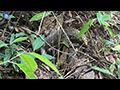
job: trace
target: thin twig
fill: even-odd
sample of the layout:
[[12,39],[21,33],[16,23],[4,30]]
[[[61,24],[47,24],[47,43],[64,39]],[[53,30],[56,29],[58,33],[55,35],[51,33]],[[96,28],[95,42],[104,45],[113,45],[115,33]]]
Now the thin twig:
[[46,11],[45,11],[43,15],[40,23],[39,28],[38,35],[40,33],[41,27],[43,20],[43,19],[45,15]]
[[74,51],[76,52],[76,50],[69,38],[62,26],[55,15],[53,11],[52,12],[56,20],[63,32],[66,36],[66,37],[70,43]]

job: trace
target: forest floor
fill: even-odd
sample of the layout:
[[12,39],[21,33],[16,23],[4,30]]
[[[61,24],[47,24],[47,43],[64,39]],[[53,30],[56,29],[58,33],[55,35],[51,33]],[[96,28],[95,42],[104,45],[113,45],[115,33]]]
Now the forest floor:
[[[58,70],[65,79],[113,79],[118,78],[118,64],[116,60],[118,58],[120,58],[120,53],[119,55],[118,51],[113,51],[112,49],[108,49],[109,48],[113,47],[115,46],[111,44],[107,44],[104,48],[105,42],[100,39],[101,37],[103,40],[107,40],[110,41],[114,43],[116,42],[115,39],[116,39],[119,45],[120,41],[119,37],[112,38],[109,32],[106,28],[105,26],[100,25],[97,19],[85,34],[86,38],[88,44],[86,45],[83,43],[77,45],[73,45],[77,51],[76,53],[73,48],[74,47],[67,47],[62,43],[61,42],[53,46],[52,44],[52,48],[53,47],[60,50],[60,51],[69,53],[70,54],[74,56],[72,57],[64,53],[58,52],[50,47],[44,52],[54,57],[56,58],[50,61],[56,66]],[[30,22],[29,20],[35,15],[41,12],[42,11],[1,11],[2,14],[7,13],[11,15],[12,13],[15,18],[12,18],[10,22],[15,28],[11,30],[10,29],[5,27],[6,29],[4,36],[3,38],[2,36],[4,28],[0,29],[1,35],[1,36],[0,40],[5,41],[3,42],[9,43],[10,37],[12,33],[26,32],[24,30],[20,30],[19,27],[23,27],[28,28],[34,32],[38,32],[40,26],[42,30],[38,33],[41,35],[45,35],[45,37],[46,37],[51,34],[53,29],[54,30],[56,26],[58,28],[59,26],[56,21],[53,14],[51,14],[42,19],[35,21]],[[67,28],[72,28],[77,29],[80,31],[87,22],[95,18],[97,18],[97,15],[98,11],[54,11],[56,17],[64,13],[61,20],[63,20],[61,25],[64,29]],[[59,79],[59,77],[56,72],[42,62],[42,61],[35,59],[36,63],[37,62],[38,66],[37,70],[34,72],[38,79]],[[20,69],[19,72],[15,71],[12,65],[10,64],[6,67],[3,65],[0,66],[0,70],[1,76],[4,79],[26,79],[27,77]],[[120,27],[119,18],[120,20],[120,13],[118,12],[111,15],[115,18],[111,21],[113,21],[118,27],[115,26],[110,24],[109,28],[111,28],[115,35],[120,34],[119,28],[117,28]],[[28,41],[24,41],[24,43],[19,43],[22,45],[21,49],[27,52],[32,52],[32,47]],[[90,67],[96,66],[104,70],[107,70],[111,72],[114,76],[98,71],[100,70],[95,70]],[[0,48],[0,53],[5,53],[5,48]],[[41,54],[42,54],[40,47],[39,49],[34,52]],[[77,60],[76,61],[73,57],[77,58]],[[112,72],[110,67],[112,67],[113,71]],[[108,13],[111,11],[105,11]],[[61,63],[57,62],[61,60]],[[71,40],[72,44],[74,41]],[[104,53],[107,49],[109,50]],[[103,49],[100,48],[104,47],[103,48]],[[101,51],[98,50],[102,49],[101,50]],[[56,64],[60,63],[59,64],[59,65]],[[42,25],[41,23],[42,20]],[[2,57],[1,60],[3,59]]]

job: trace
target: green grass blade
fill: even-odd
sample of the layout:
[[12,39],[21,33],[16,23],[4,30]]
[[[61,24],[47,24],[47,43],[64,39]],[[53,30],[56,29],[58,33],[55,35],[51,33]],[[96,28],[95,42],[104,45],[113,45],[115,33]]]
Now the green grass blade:
[[94,66],[93,68],[92,66],[92,69],[105,73],[109,75],[115,76],[108,70],[102,69],[98,67]]

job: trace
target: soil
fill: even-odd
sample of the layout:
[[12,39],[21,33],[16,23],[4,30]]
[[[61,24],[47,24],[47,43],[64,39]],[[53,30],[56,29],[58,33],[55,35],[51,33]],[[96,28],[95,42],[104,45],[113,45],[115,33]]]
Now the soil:
[[[97,20],[85,34],[87,38],[88,44],[87,46],[83,45],[75,46],[75,48],[79,51],[75,54],[74,54],[78,61],[75,61],[74,58],[73,58],[68,55],[64,56],[67,57],[61,65],[57,66],[58,52],[53,49],[49,48],[45,53],[55,57],[57,59],[51,61],[58,69],[65,79],[110,79],[109,75],[106,74],[95,70],[91,69],[91,66],[96,66],[105,69],[109,69],[109,68],[111,64],[115,62],[115,66],[116,64],[115,59],[120,57],[119,54],[111,50],[106,54],[104,54],[104,52],[107,48],[112,47],[112,45],[108,45],[101,50],[103,51],[99,52],[99,51],[103,46],[104,44],[105,43],[100,40],[100,36],[103,40],[108,40],[114,42],[115,42],[113,38],[112,39],[108,31],[109,30],[106,30],[104,26],[100,26],[100,25]],[[55,15],[57,16],[64,12],[63,19],[63,23],[62,27],[65,28],[72,28],[77,29],[80,31],[84,25],[86,23],[92,19],[97,18],[96,13],[97,15],[97,11],[54,11]],[[21,27],[25,27],[28,28],[34,32],[38,32],[41,20],[35,21],[30,22],[29,20],[35,15],[43,11],[14,11],[16,12],[10,11],[1,11],[2,14],[6,13],[10,14],[14,14],[12,15],[16,18],[12,18],[10,22],[13,27],[17,27],[17,28]],[[34,72],[38,79],[59,79],[59,76],[50,68],[42,62],[36,59],[34,60],[37,62],[38,66],[37,70]],[[24,73],[19,69],[19,72],[16,72],[11,64],[10,65],[6,67],[3,65],[0,66],[0,71],[2,79],[26,79],[26,77]],[[23,32],[18,29],[14,29],[10,30],[10,29],[5,27],[6,29],[4,36],[4,38],[2,37],[1,36],[0,40],[4,40],[7,43],[9,43],[10,37],[12,33],[14,33]],[[28,43],[30,42],[24,41],[27,43],[21,43],[24,48],[22,48],[23,50],[28,52],[32,52],[32,46]],[[115,33],[116,34],[120,34],[119,29],[113,25],[112,25],[110,26],[109,26]],[[46,34],[45,31],[44,29],[43,31],[43,26],[40,26],[42,27],[41,30],[40,35],[45,35],[45,37],[46,37],[52,33],[50,32]],[[64,49],[65,45],[64,44],[60,44],[60,47],[57,45],[54,46],[56,49],[60,48],[60,50],[64,52],[65,51]],[[71,47],[70,48],[67,52],[72,54],[74,51]],[[114,67],[116,67],[113,73],[113,74],[117,76],[117,66]],[[54,25],[54,27],[52,27],[53,30],[57,21],[53,21],[50,25]],[[0,53],[4,53],[5,49],[6,48],[0,48]],[[118,18],[113,20],[116,21],[119,20],[119,14],[118,15],[117,13],[116,18]],[[40,49],[39,48],[36,52],[40,54],[42,54]],[[48,18],[48,19],[54,15],[52,14],[44,18]],[[116,36],[116,41],[117,39],[119,44],[120,43],[120,39],[117,37]],[[1,32],[1,34],[4,29],[3,27],[0,32]],[[118,24],[117,22],[118,27],[120,26],[119,22]],[[44,25],[45,20],[42,24],[43,25]],[[50,22],[46,24],[48,26]],[[111,55],[110,53],[116,53]],[[7,72],[7,69],[11,69],[13,70],[8,70]],[[61,52],[59,58],[62,54],[63,55]],[[112,77],[113,79],[115,78],[113,77]]]

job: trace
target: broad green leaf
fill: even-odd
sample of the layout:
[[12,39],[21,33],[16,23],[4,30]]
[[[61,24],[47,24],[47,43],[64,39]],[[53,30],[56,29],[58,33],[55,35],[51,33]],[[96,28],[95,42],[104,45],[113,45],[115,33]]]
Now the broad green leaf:
[[111,64],[110,66],[110,70],[113,74],[113,72],[115,68],[115,64]]
[[33,71],[32,71],[27,67],[21,64],[17,64],[18,67],[27,75],[29,79],[37,79],[37,78],[34,73]]
[[119,66],[120,64],[120,59],[118,57],[117,60],[116,60],[118,64]]
[[7,44],[6,44],[2,41],[0,39],[0,48],[3,47],[8,47]]
[[92,66],[92,69],[105,73],[109,75],[115,76],[108,70],[102,69],[98,67],[94,66],[93,68]]
[[107,27],[108,30],[112,38],[114,38],[115,34],[115,32],[111,29]]
[[10,59],[11,55],[10,51],[7,49],[5,51],[5,57],[3,61],[7,63],[4,63],[5,66],[8,66],[9,63],[5,61],[8,61]]
[[120,65],[118,65],[118,71],[117,72],[119,80],[120,78]]
[[11,43],[13,44],[14,43],[23,41],[27,39],[29,37],[20,37],[16,39]]
[[[44,12],[40,12],[42,13],[37,14],[30,19],[30,23],[32,21],[36,21],[41,19],[43,16]],[[52,11],[49,11],[45,13],[44,17],[45,17],[51,14]]]
[[48,59],[43,56],[33,52],[31,53],[29,54],[31,54],[35,56],[35,57],[39,59],[43,62],[50,67],[60,75],[61,75],[57,69],[54,65],[54,64],[51,63]]
[[[44,43],[44,42],[39,36],[33,43],[33,51],[34,51],[41,47]],[[41,37],[44,38],[44,35]]]
[[91,20],[84,25],[79,34],[78,37],[79,39],[87,30],[88,32],[88,30],[95,20],[96,19],[93,19]]
[[25,54],[21,54],[20,57],[27,67],[33,72],[37,69],[38,66],[37,65],[33,58],[30,56]]
[[61,42],[69,48],[69,44],[65,41]]
[[24,36],[26,34],[22,32],[18,33],[16,33],[16,38],[20,36]]
[[10,43],[11,45],[14,39],[15,35],[14,32],[11,36],[10,41]]
[[120,50],[120,45],[118,45],[113,48],[111,49],[114,50]]
[[104,55],[105,54],[111,50],[113,48],[108,48],[104,51]]
[[50,55],[46,54],[41,55],[43,56],[49,60],[54,59],[56,59]]

